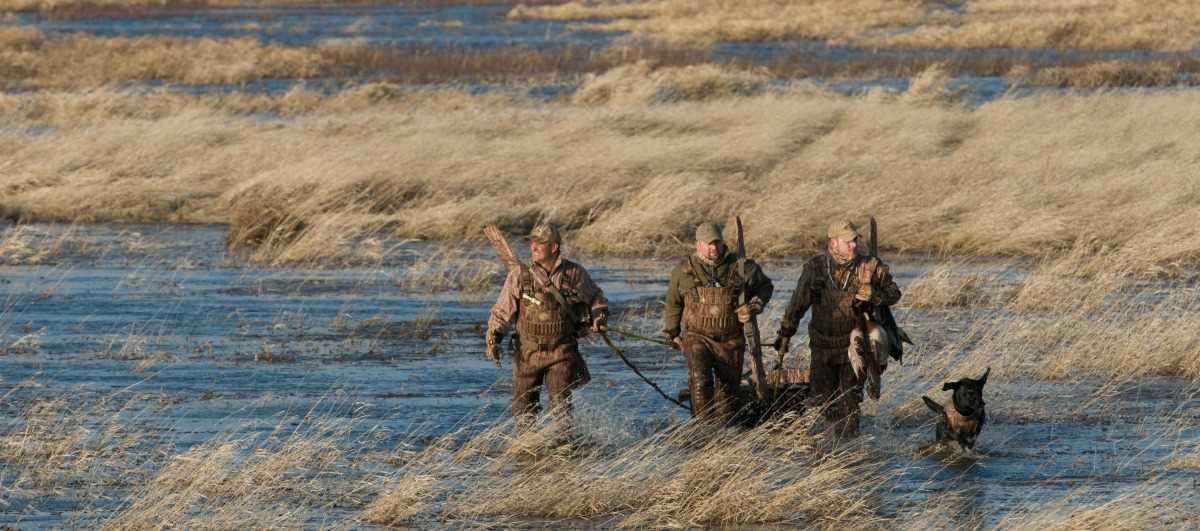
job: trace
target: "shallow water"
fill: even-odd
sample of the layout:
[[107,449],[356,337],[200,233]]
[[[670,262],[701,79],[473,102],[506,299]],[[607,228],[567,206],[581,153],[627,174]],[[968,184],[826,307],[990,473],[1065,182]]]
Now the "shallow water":
[[354,39],[377,45],[392,46],[414,45],[462,48],[486,48],[516,46],[543,48],[575,43],[607,43],[610,34],[571,30],[564,23],[549,21],[510,21],[505,18],[511,6],[495,5],[469,5],[438,8],[407,6],[357,6],[332,8],[271,6],[256,8],[234,8],[208,9],[152,17],[122,18],[46,19],[29,14],[18,17],[19,22],[34,25],[51,34],[68,34],[81,33],[105,37],[210,37],[219,38],[250,37],[265,43],[293,46],[304,46],[339,40]]
[[[369,427],[383,435],[374,443],[380,452],[466,427],[469,434],[507,415],[509,363],[501,371],[482,359],[482,331],[494,292],[472,295],[396,287],[413,263],[430,249],[415,243],[378,267],[335,270],[265,270],[245,266],[224,250],[222,226],[93,226],[77,228],[34,226],[34,241],[53,242],[67,234],[71,243],[41,265],[0,266],[0,434],[34,402],[64,397],[81,404],[129,400],[155,404],[153,411],[140,413],[128,423],[148,435],[143,444],[176,452],[213,439],[268,434],[284,419],[338,400],[354,405],[327,413],[358,418],[357,436]],[[1193,471],[1164,471],[1161,463],[1177,446],[1200,443],[1200,402],[1187,385],[1167,380],[1146,381],[1109,399],[1091,415],[1066,414],[1056,401],[1075,406],[1105,383],[1000,382],[993,379],[988,388],[991,420],[980,442],[978,462],[951,464],[917,454],[932,438],[932,416],[896,418],[870,405],[864,429],[869,443],[894,469],[895,477],[885,492],[889,510],[900,518],[947,491],[964,495],[953,511],[978,515],[988,524],[1033,500],[1055,500],[1083,485],[1109,495],[1152,478],[1190,488],[1200,475]],[[658,397],[598,342],[583,345],[594,381],[577,394],[581,410],[608,408],[628,430],[645,433],[684,420],[682,411]],[[657,308],[670,263],[652,260],[584,260],[612,301],[619,325],[652,335],[657,327]],[[118,506],[125,487],[114,487],[106,499],[86,498],[69,488],[47,493],[17,489],[0,506],[0,525],[59,526]],[[683,388],[686,369],[679,354],[657,346],[619,341],[643,371],[670,392]],[[777,285],[776,301],[786,301],[798,273],[795,262],[765,264]],[[899,316],[919,339],[946,316],[900,307]],[[929,262],[903,258],[892,267],[902,288],[929,269]],[[772,339],[782,303],[773,302],[763,323],[764,337]],[[909,353],[908,366],[893,369],[901,374],[920,363],[922,349]],[[1002,270],[986,264],[975,266],[988,273]]]

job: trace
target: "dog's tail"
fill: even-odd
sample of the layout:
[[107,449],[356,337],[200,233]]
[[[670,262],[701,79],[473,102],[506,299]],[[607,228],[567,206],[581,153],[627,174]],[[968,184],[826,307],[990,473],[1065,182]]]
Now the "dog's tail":
[[923,401],[930,410],[940,415],[945,413],[944,407],[940,404],[929,398],[925,396],[922,396]]

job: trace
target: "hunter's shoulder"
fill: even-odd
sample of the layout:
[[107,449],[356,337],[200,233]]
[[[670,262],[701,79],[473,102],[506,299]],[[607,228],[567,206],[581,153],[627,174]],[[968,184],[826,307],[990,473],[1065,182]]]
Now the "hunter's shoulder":
[[826,263],[826,254],[822,253],[819,253],[810,257],[803,262],[803,267],[808,268],[813,268],[824,267]]
[[755,260],[751,258],[745,258],[744,261],[747,271],[752,271],[757,270],[761,272],[763,268],[761,264]]

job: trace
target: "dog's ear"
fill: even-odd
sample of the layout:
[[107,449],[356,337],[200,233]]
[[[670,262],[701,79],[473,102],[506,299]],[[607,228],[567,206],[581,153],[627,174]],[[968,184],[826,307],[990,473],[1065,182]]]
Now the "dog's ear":
[[985,371],[985,372],[982,376],[978,381],[979,386],[982,387],[986,384],[990,370],[990,365]]
[[945,382],[942,389],[944,391],[949,391],[957,389],[961,384],[957,381],[953,382]]
[[938,414],[944,414],[944,407],[940,404],[925,396],[922,396],[922,399],[928,408],[932,411]]

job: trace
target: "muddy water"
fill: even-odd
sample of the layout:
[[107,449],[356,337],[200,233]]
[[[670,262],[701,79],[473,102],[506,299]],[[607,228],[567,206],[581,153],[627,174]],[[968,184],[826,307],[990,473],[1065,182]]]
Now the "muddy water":
[[[57,253],[0,268],[0,424],[4,433],[35,402],[63,398],[81,405],[107,400],[138,400],[159,405],[127,421],[147,436],[144,449],[177,452],[209,440],[268,433],[287,417],[335,400],[354,404],[330,414],[356,417],[357,435],[370,428],[384,435],[372,442],[380,452],[466,426],[470,432],[507,415],[509,375],[482,360],[482,329],[494,293],[433,292],[404,281],[413,264],[430,250],[414,244],[376,267],[330,271],[255,269],[225,253],[222,227],[99,226],[71,229],[36,225],[25,236],[31,250],[62,242]],[[902,519],[947,492],[957,495],[952,515],[993,524],[1007,513],[1032,503],[1056,500],[1086,485],[1098,496],[1113,496],[1150,480],[1179,487],[1180,496],[1195,496],[1196,472],[1164,469],[1161,462],[1179,447],[1200,442],[1200,402],[1187,385],[1162,379],[1119,391],[1088,415],[1062,414],[1094,394],[1101,380],[1064,384],[994,381],[988,385],[991,421],[980,442],[980,460],[952,463],[920,454],[933,435],[930,416],[896,418],[870,406],[864,429],[868,442],[894,468],[895,478],[885,491],[887,511]],[[582,408],[611,408],[632,432],[649,432],[684,419],[682,412],[657,396],[597,342],[583,346],[594,380],[577,395]],[[611,297],[619,325],[650,334],[658,327],[658,305],[669,264],[654,260],[587,260],[593,275]],[[102,496],[82,497],[73,487],[46,492],[12,488],[0,508],[0,525],[75,525],[119,506],[125,487],[115,487]],[[675,353],[657,346],[621,341],[636,363],[667,390],[681,389],[685,380],[684,361]],[[778,285],[777,300],[785,301],[798,274],[794,262],[766,265]],[[899,315],[920,338],[946,316],[902,308]],[[902,287],[910,283],[930,267],[922,261],[900,261],[893,268]],[[782,304],[773,302],[763,327],[772,338]],[[0,462],[0,488],[15,467]],[[909,355],[909,364],[920,363],[921,349]]]

